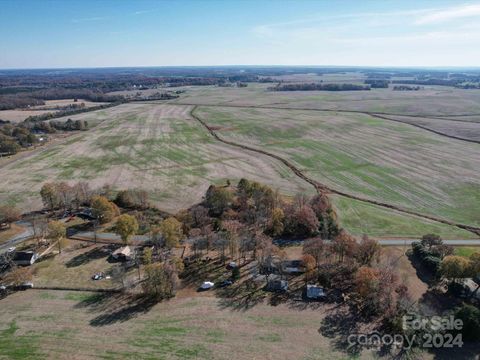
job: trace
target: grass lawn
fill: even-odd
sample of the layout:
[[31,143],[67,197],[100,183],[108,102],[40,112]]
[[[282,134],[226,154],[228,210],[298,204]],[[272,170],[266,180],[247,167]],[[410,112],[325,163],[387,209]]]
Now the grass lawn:
[[11,227],[5,230],[0,230],[0,244],[7,241],[12,237],[23,232],[24,230],[23,228],[15,224],[12,224]]
[[[349,359],[347,355],[334,347],[330,340],[320,334],[318,330],[325,315],[324,310],[309,308],[297,309],[284,305],[273,306],[262,303],[246,311],[237,311],[225,307],[209,292],[185,298],[180,292],[175,299],[154,305],[142,303],[116,295],[103,296],[62,291],[31,290],[14,294],[0,301],[3,310],[0,314],[0,358],[13,359],[33,358],[38,359],[61,359],[84,358],[113,359],[285,359]],[[371,359],[367,351],[359,359]]]
[[470,257],[473,253],[480,253],[480,247],[456,247],[455,250],[455,255],[466,257]]
[[[100,272],[108,273],[113,265],[107,262],[107,258],[110,252],[106,246],[102,245],[90,245],[84,248],[76,249],[71,247],[66,249],[60,254],[54,257],[35,263],[32,267],[34,276],[33,281],[36,286],[59,287],[103,288],[114,288],[115,286],[110,279],[105,279],[97,281],[91,280],[91,276],[95,273]],[[72,241],[72,244],[77,246],[81,243]]]

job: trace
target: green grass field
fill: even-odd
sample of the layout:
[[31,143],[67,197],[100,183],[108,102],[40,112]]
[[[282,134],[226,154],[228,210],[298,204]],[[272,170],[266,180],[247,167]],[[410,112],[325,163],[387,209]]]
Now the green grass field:
[[[31,290],[14,294],[1,301],[2,311],[0,315],[0,359],[70,359],[74,358],[123,359],[235,359],[269,358],[274,353],[276,359],[347,359],[348,355],[333,348],[329,339],[317,333],[325,313],[312,308],[294,310],[283,304],[275,307],[265,304],[259,304],[246,312],[234,310],[223,306],[218,299],[207,294],[194,297],[179,297],[153,306],[120,296],[76,292]],[[361,358],[368,359],[370,355],[366,352]]]
[[218,128],[217,133],[226,139],[263,148],[289,159],[311,177],[333,188],[372,199],[397,205],[406,208],[459,222],[478,226],[480,222],[480,158],[476,155],[480,149],[480,145],[451,140],[407,125],[380,120],[361,114],[345,114],[313,111],[199,107],[196,113],[210,125]]
[[313,190],[309,186],[289,172],[285,166],[267,158],[252,158],[251,154],[220,144],[213,139],[204,128],[189,116],[190,107],[179,105],[161,105],[128,104],[89,114],[88,121],[97,125],[85,133],[74,135],[66,141],[0,168],[3,185],[0,191],[0,201],[11,202],[30,210],[40,206],[39,190],[45,181],[87,181],[94,188],[109,184],[117,189],[140,188],[148,191],[154,204],[167,211],[175,212],[199,202],[210,183],[223,183],[228,179],[234,182],[243,177],[254,179],[278,188],[288,194]]
[[472,254],[476,253],[480,253],[480,248],[476,247],[456,247],[455,250],[455,255],[466,257],[470,257]]
[[472,239],[479,238],[475,234],[455,227],[400,213],[362,202],[338,196],[332,196],[335,209],[339,218],[340,225],[351,233],[360,236],[364,234],[374,237],[380,237],[384,238],[401,236],[406,237],[419,238],[424,234],[434,233],[439,235],[444,239]]

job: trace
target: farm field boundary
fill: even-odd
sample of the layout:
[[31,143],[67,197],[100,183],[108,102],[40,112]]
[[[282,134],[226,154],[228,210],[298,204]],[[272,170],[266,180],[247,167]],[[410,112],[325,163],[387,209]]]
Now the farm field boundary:
[[[311,178],[306,175],[297,167],[294,164],[282,157],[267,151],[231,141],[221,138],[205,121],[195,114],[197,107],[196,105],[190,110],[190,115],[209,131],[209,132],[217,141],[246,150],[262,154],[278,160],[291,169],[294,174],[313,186],[318,193],[330,193],[339,195],[348,198],[375,205],[422,218],[457,227],[471,232],[480,236],[480,228],[464,224],[458,223],[445,219],[420,213],[387,203],[366,198],[354,195],[328,187]],[[205,107],[209,105],[201,105]]]

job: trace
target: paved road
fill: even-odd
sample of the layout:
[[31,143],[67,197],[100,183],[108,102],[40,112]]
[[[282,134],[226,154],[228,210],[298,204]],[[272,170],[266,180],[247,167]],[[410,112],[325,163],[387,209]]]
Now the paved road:
[[[97,233],[96,239],[101,242],[104,241],[111,241],[120,242],[122,241],[120,236],[114,233]],[[82,240],[88,240],[92,241],[95,240],[95,236],[93,232],[78,232],[73,235],[69,236],[71,239]],[[148,236],[140,235],[135,235],[130,239],[134,241],[144,242],[150,239]]]
[[[33,230],[30,224],[21,221],[16,223],[16,224],[25,228],[25,231],[13,237],[9,240],[1,245],[0,246],[0,253],[5,251],[10,247],[12,247],[32,237],[33,235]],[[383,246],[401,246],[406,245],[410,246],[414,241],[420,241],[420,239],[402,239],[378,239],[379,244]],[[447,245],[462,246],[480,246],[480,239],[447,239],[442,242]],[[122,242],[120,236],[114,233],[97,233],[97,241],[102,242]],[[95,236],[93,232],[79,232],[69,237],[78,240],[95,241]],[[283,245],[288,244],[296,244],[300,245],[304,240],[275,240],[275,243]],[[135,242],[144,242],[150,239],[149,237],[144,235],[136,235],[131,238]]]
[[22,221],[18,221],[20,222],[16,222],[16,225],[23,227],[25,230],[21,233],[14,236],[9,240],[1,244],[0,245],[0,253],[2,253],[8,249],[8,248],[13,247],[24,241],[29,239],[29,238],[33,237],[33,230],[30,224],[26,222]]

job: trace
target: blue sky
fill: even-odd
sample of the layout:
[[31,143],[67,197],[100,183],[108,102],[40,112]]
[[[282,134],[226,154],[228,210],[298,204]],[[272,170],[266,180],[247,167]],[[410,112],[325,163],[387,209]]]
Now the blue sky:
[[373,66],[480,66],[480,1],[464,2],[460,1],[358,0],[240,1],[140,1],[111,0],[107,1],[70,0],[58,1],[24,0],[0,0],[0,68],[91,67],[118,66],[215,65],[320,65]]

